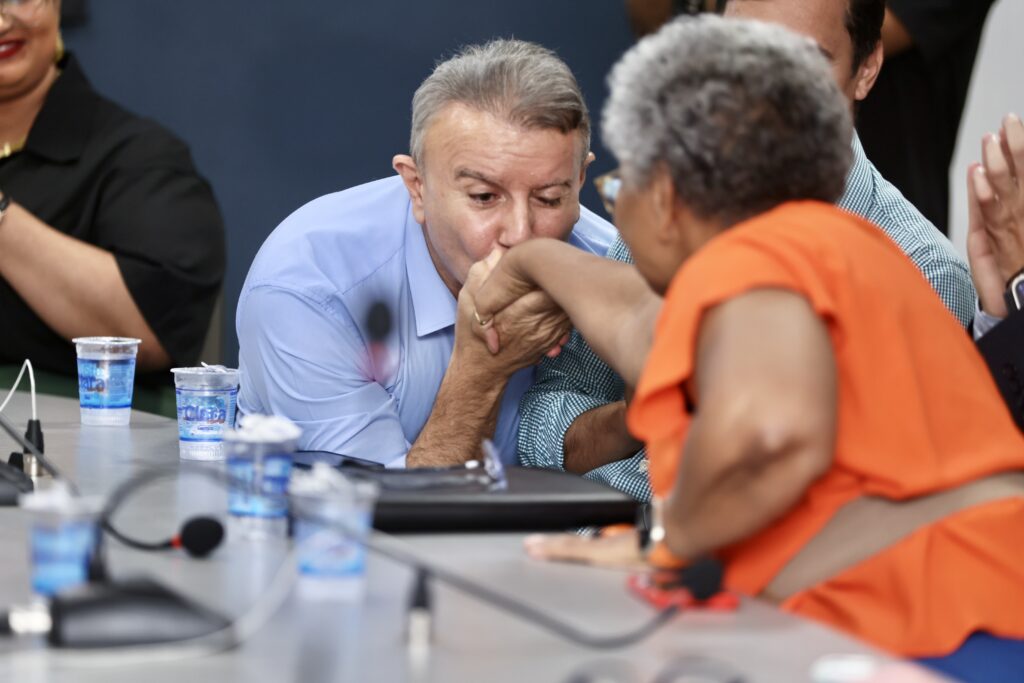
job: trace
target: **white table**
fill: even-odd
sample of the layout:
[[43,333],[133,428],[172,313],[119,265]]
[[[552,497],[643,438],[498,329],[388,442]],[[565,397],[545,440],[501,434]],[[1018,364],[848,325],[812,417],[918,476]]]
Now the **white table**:
[[[735,614],[686,613],[643,643],[617,652],[595,652],[576,646],[434,582],[435,642],[426,668],[411,665],[403,641],[404,613],[412,572],[383,558],[370,559],[367,597],[362,605],[307,601],[293,594],[271,621],[240,649],[208,657],[159,665],[86,668],[64,664],[33,639],[0,641],[0,681],[139,683],[378,681],[536,681],[651,681],[679,656],[705,656],[727,663],[749,681],[791,683],[810,680],[812,663],[826,654],[864,654],[891,661],[875,650],[824,627],[785,614],[767,604],[747,599]],[[521,552],[522,535],[434,535],[406,537],[407,546],[427,559],[488,584],[597,633],[624,631],[649,620],[653,610],[626,592],[623,573],[532,561]],[[48,456],[87,493],[105,493],[131,474],[156,465],[177,467],[177,430],[172,420],[135,411],[130,428],[80,427],[76,401],[53,397],[38,398]],[[283,558],[286,544],[231,541],[206,560],[192,560],[181,554],[143,554],[109,542],[110,572],[119,576],[145,572],[224,613],[239,614],[267,584]],[[174,532],[180,520],[198,512],[224,513],[226,496],[203,479],[181,475],[138,496],[118,516],[119,525],[141,537],[164,538]],[[27,601],[30,593],[27,548],[27,516],[16,508],[0,508],[0,606]],[[5,413],[22,426],[28,415],[28,396],[19,394]]]

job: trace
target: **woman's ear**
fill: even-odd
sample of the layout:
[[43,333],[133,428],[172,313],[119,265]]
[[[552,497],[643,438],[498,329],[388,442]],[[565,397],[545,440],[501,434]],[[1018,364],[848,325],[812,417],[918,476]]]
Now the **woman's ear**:
[[648,228],[652,230],[659,243],[668,245],[673,244],[680,238],[679,229],[679,214],[682,208],[678,200],[678,196],[671,174],[666,167],[661,165],[653,173],[649,183],[649,189],[651,201],[652,224]]

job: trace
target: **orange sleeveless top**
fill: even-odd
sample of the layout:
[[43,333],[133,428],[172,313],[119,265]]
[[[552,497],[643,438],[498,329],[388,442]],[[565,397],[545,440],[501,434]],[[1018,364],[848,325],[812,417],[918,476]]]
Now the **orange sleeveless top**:
[[[690,422],[682,387],[692,375],[701,316],[720,303],[758,288],[785,288],[805,297],[829,330],[838,372],[838,421],[834,460],[829,471],[812,485],[793,508],[748,539],[721,550],[728,588],[756,596],[843,504],[867,494],[898,500],[938,491],[1003,471],[1024,469],[1024,443],[975,345],[912,263],[876,226],[829,205],[816,202],[788,203],[720,234],[682,265],[669,288],[646,365],[628,416],[630,430],[647,444],[654,494],[666,496],[673,486]],[[922,529],[875,556],[787,600],[782,608],[824,622],[903,656],[940,656],[954,651],[975,629],[1010,638],[1024,638],[1024,499],[1010,499],[969,508]]]

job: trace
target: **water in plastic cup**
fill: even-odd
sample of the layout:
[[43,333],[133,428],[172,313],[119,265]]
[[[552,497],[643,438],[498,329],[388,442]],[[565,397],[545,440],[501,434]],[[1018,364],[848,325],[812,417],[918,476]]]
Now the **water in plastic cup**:
[[224,432],[224,446],[227,473],[231,480],[228,495],[228,536],[249,539],[282,538],[287,537],[288,519],[287,492],[292,468],[293,456],[302,430],[286,418],[251,414],[242,416],[236,429]]
[[19,500],[21,507],[32,515],[30,532],[31,578],[33,592],[40,596],[49,597],[64,589],[87,582],[88,567],[98,533],[97,518],[102,506],[102,498],[72,496],[66,486],[58,480],[51,488],[22,495]]
[[298,590],[302,597],[317,600],[359,600],[365,591],[366,557],[365,540],[371,532],[373,513],[379,490],[375,483],[348,478],[325,463],[316,463],[310,472],[295,473],[290,489],[293,497],[299,577]]
[[180,458],[187,460],[198,460],[211,461],[224,459],[223,444],[223,432],[234,428],[239,380],[239,371],[217,365],[198,367],[171,369],[175,379]]
[[82,337],[71,340],[76,344],[78,371],[81,418],[82,425],[124,426],[129,424],[133,394],[135,370],[139,339],[115,337]]

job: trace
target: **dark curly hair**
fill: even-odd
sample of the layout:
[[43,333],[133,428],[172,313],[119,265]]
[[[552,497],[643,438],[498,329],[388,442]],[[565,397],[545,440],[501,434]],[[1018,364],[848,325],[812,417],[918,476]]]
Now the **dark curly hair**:
[[875,49],[881,39],[881,33],[885,12],[885,0],[848,0],[845,25],[853,43],[853,68],[855,72],[871,54]]

